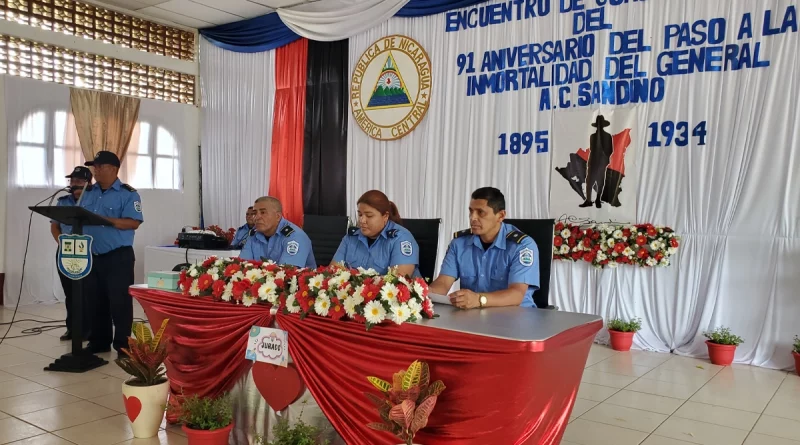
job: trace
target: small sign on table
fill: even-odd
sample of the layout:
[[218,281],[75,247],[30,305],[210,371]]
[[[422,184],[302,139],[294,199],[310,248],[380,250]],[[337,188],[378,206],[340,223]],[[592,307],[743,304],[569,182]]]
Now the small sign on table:
[[259,362],[263,362],[273,364],[278,366],[287,367],[288,363],[288,333],[282,330],[257,326],[253,326],[250,331],[246,354],[246,359]]

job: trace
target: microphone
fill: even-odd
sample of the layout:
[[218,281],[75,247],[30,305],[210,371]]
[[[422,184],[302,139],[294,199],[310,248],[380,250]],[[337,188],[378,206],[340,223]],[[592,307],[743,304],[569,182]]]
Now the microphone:
[[86,182],[84,186],[83,187],[81,195],[79,198],[77,204],[76,202],[76,206],[80,207],[80,204],[86,193],[85,193],[87,189],[89,186],[89,182]]
[[62,192],[66,192],[70,191],[70,187],[65,187],[63,188],[56,191],[56,192],[34,205],[37,206],[47,200],[50,199],[50,201],[49,205],[51,205],[53,200],[55,196]]

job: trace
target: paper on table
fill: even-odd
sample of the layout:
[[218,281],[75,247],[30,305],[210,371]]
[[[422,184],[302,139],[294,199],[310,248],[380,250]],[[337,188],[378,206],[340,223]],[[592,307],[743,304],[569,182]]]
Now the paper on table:
[[434,293],[430,292],[432,293],[429,293],[429,298],[435,303],[452,305],[452,304],[448,296]]

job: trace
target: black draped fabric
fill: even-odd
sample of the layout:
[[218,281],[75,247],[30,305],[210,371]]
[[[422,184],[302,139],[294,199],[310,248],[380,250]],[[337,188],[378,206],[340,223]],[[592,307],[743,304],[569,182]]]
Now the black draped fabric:
[[349,85],[348,70],[348,41],[320,42],[308,40],[307,84],[303,170],[303,192],[304,214],[311,215],[338,216],[347,214],[346,179],[347,157],[347,120],[349,115],[348,100]]

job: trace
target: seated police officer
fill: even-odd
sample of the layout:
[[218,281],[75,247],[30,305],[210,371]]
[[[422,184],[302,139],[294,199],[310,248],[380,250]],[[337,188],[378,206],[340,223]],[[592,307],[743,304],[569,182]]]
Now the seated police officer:
[[[92,178],[92,172],[86,167],[78,166],[65,178],[69,178],[70,194],[60,197],[57,201],[57,206],[75,206],[77,203],[83,191],[84,186],[91,184]],[[60,273],[58,273],[65,296],[66,312],[66,322],[67,330],[60,338],[61,341],[71,340],[72,334],[70,330],[71,326],[72,289],[73,281]],[[59,237],[62,234],[70,235],[72,229],[70,225],[62,224],[55,221],[51,220],[51,234],[60,247]],[[88,309],[91,307],[87,304],[83,304],[83,338],[87,339],[90,326],[92,313]]]
[[419,248],[412,234],[401,225],[402,221],[396,206],[385,194],[377,190],[365,192],[358,200],[358,227],[352,227],[342,241],[333,258],[333,263],[342,263],[348,267],[355,268],[373,269],[385,275],[390,267],[397,267],[398,275],[418,276]]
[[133,306],[129,288],[134,282],[134,266],[135,258],[133,248],[134,234],[143,221],[141,197],[135,189],[117,179],[121,161],[114,153],[100,150],[92,161],[87,161],[85,165],[94,167],[95,186],[85,192],[81,202],[82,207],[109,220],[113,226],[86,226],[84,233],[93,237],[92,243],[93,265],[86,284],[93,299],[95,311],[87,351],[94,353],[109,351],[112,344],[121,357],[125,355],[120,348],[127,348],[133,320]]
[[256,212],[252,206],[246,210],[246,224],[238,228],[231,243],[231,247],[235,249],[242,249],[249,238],[254,232]]
[[312,268],[316,267],[311,241],[304,231],[297,226],[282,217],[282,204],[274,197],[261,197],[256,200],[254,207],[255,213],[255,235],[250,236],[240,254],[240,258],[248,260],[270,260],[282,265],[288,265]]
[[538,249],[532,239],[511,225],[503,223],[506,214],[504,195],[497,188],[485,187],[472,193],[469,209],[470,219],[470,229],[457,232],[449,246],[438,277],[430,286],[430,292],[445,295],[456,280],[460,278],[460,289],[448,295],[453,306],[465,309],[506,306],[535,307],[532,297],[533,293],[539,286]]

